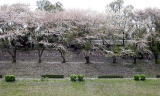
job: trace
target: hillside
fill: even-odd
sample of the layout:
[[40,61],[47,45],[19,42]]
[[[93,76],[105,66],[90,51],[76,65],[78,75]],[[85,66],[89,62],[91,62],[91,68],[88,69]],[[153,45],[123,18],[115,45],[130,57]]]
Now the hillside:
[[155,76],[155,74],[160,74],[160,65],[152,64],[148,64],[144,62],[140,64],[135,65],[131,65],[126,63],[120,64],[114,64],[99,62],[95,62],[91,64],[85,64],[82,62],[70,62],[63,64],[65,63],[55,62],[45,62],[40,64],[33,62],[28,62],[19,61],[18,63],[14,64],[10,63],[7,61],[1,61],[0,64],[0,74],[14,74],[21,77],[40,77],[40,75],[45,74],[63,74],[66,76],[70,75],[71,74],[85,74],[85,76],[91,77],[95,77],[99,75],[109,74],[113,74],[124,75],[125,77],[129,77],[135,74],[145,74],[148,76]]

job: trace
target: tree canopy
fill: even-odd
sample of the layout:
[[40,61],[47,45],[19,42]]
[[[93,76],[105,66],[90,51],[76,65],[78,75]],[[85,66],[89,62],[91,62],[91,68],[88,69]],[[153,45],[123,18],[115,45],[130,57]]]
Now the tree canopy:
[[[122,57],[126,56],[129,58],[133,58],[135,64],[137,58],[150,58],[154,57],[157,64],[160,51],[160,9],[156,9],[134,10],[134,7],[132,5],[128,5],[124,6],[124,0],[116,0],[107,5],[105,14],[92,11],[80,10],[64,10],[63,5],[59,2],[53,4],[47,0],[38,0],[37,3],[37,10],[30,10],[28,5],[22,4],[5,5],[0,7],[0,49],[5,50],[12,56],[13,62],[16,62],[16,54],[17,50],[37,50],[39,59],[38,62],[41,63],[41,58],[43,54],[44,50],[57,50],[61,55],[63,64],[67,61],[65,57],[68,51],[67,50],[73,49],[82,53],[87,63],[91,63],[89,58],[92,53],[101,52],[104,56],[113,58],[113,63],[117,63],[117,57]],[[95,42],[97,41],[102,41],[99,43]]]

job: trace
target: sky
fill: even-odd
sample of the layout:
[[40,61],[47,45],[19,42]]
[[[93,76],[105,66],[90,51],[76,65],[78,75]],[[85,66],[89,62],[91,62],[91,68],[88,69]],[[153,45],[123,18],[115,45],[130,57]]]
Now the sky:
[[[48,0],[51,1],[53,3],[58,2],[56,1],[60,1],[63,5],[65,9],[79,9],[92,10],[100,12],[104,12],[105,10],[105,6],[114,0]],[[136,10],[137,9],[142,9],[150,7],[153,8],[160,8],[160,0],[124,0],[125,4],[126,5],[130,5],[130,4],[134,6]],[[36,7],[36,1],[38,0],[0,0],[0,5],[8,4],[8,5],[16,3],[20,3],[29,4],[32,9],[35,9]]]

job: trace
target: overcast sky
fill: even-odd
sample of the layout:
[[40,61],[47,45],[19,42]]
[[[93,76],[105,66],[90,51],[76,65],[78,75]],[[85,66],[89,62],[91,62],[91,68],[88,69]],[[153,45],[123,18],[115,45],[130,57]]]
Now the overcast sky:
[[[57,2],[55,1],[60,1],[63,5],[65,9],[73,9],[71,8],[79,9],[96,10],[94,11],[104,12],[105,8],[105,6],[111,2],[112,1],[114,0],[48,0],[51,1],[53,3]],[[160,0],[123,0],[125,1],[125,5],[131,4],[137,9],[141,9],[149,7],[155,8],[153,7],[160,8]],[[36,8],[36,1],[38,0],[0,0],[0,5],[7,4],[11,5],[9,4],[20,3],[24,3],[29,4],[32,9]]]

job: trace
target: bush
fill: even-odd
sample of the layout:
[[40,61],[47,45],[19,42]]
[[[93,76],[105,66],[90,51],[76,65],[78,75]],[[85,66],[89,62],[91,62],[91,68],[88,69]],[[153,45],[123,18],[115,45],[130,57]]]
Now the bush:
[[2,74],[1,76],[0,74],[0,78],[3,78]]
[[160,59],[158,59],[156,63],[156,64],[160,64]]
[[73,74],[71,75],[70,76],[70,80],[73,81],[77,81],[77,75]]
[[73,74],[71,75],[70,76],[70,80],[73,81],[84,81],[84,75],[79,75]]
[[13,75],[6,75],[5,77],[5,81],[8,82],[14,82],[16,77]]
[[48,75],[43,75],[40,77],[49,78],[64,78],[64,75],[50,75],[46,74]]
[[123,76],[119,75],[101,75],[103,76],[98,76],[98,78],[123,78]]
[[160,78],[160,75],[157,75],[156,78]]
[[145,75],[141,74],[143,75],[140,75],[140,80],[142,81],[146,80],[146,79]]
[[146,78],[145,75],[141,74],[142,75],[136,75],[134,76],[134,80],[139,81],[139,80],[143,81],[147,79]]
[[41,77],[41,81],[47,81],[49,79],[46,77]]
[[78,81],[84,81],[84,75],[77,75],[78,79]]
[[134,75],[134,80],[139,81],[140,80],[140,76],[138,75]]

